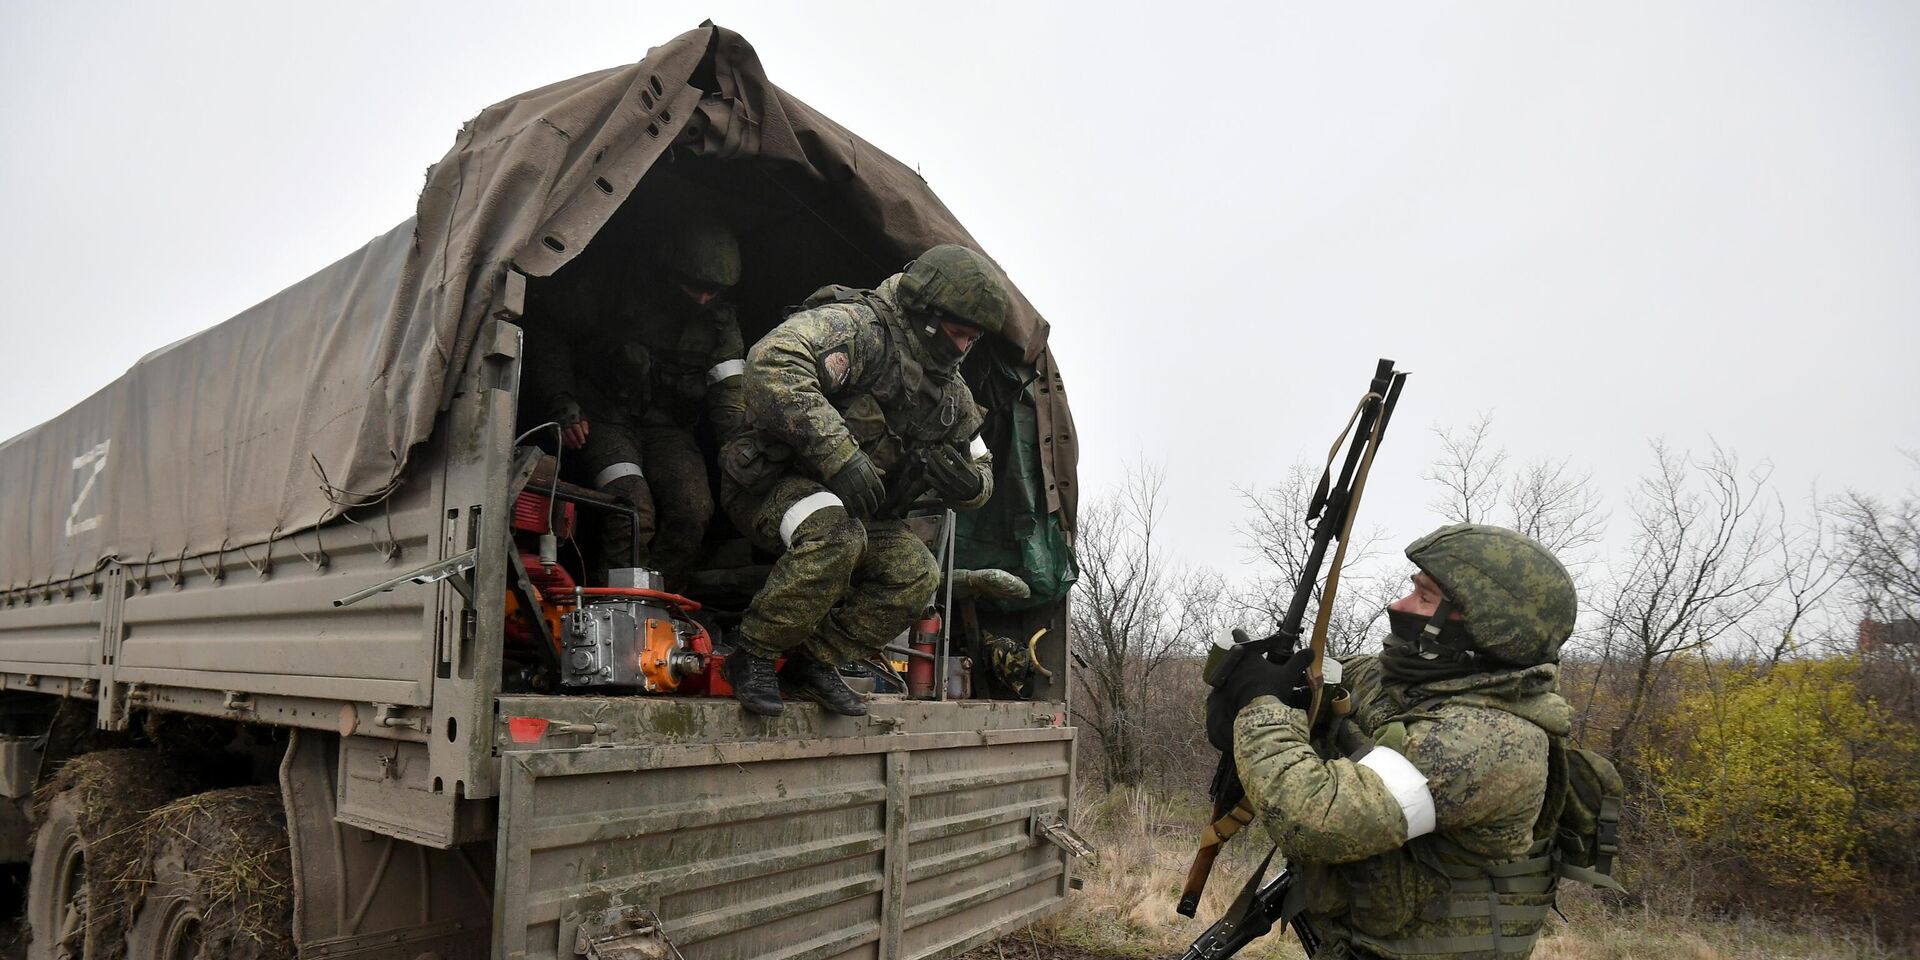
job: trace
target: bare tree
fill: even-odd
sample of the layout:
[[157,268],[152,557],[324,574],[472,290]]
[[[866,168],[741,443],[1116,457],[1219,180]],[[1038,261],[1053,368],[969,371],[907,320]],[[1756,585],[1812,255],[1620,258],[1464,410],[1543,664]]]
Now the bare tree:
[[[1230,603],[1254,623],[1243,624],[1256,635],[1276,627],[1285,614],[1311,550],[1314,530],[1306,522],[1307,511],[1320,475],[1319,467],[1297,462],[1280,482],[1264,489],[1238,491],[1252,515],[1239,529],[1259,571],[1230,596]],[[1378,545],[1382,535],[1377,527],[1353,532],[1328,628],[1328,651],[1338,657],[1370,650],[1369,636],[1401,583],[1395,576],[1381,576]],[[1322,569],[1308,607],[1306,622],[1312,624],[1325,589],[1327,569]]]
[[[1902,716],[1911,718],[1920,712],[1920,496],[1910,489],[1900,501],[1892,503],[1853,491],[1834,504],[1840,525],[1841,548],[1848,562],[1851,603],[1860,619],[1856,634],[1857,650],[1870,663],[1869,684]],[[1915,466],[1920,468],[1920,457],[1914,457]]]
[[1899,503],[1886,503],[1879,498],[1853,491],[1840,499],[1836,509],[1843,525],[1844,548],[1852,565],[1856,600],[1865,616],[1883,623],[1920,620],[1920,497],[1910,491]]
[[1156,539],[1162,516],[1163,470],[1138,466],[1129,472],[1122,489],[1081,509],[1075,551],[1081,570],[1070,615],[1073,650],[1084,666],[1078,673],[1086,688],[1075,701],[1076,722],[1092,730],[1100,751],[1102,779],[1108,787],[1140,783],[1150,750],[1146,734],[1157,676],[1172,662],[1199,654],[1221,590],[1218,575],[1171,566]]
[[1836,548],[1832,525],[1817,505],[1809,519],[1798,523],[1790,521],[1784,501],[1778,501],[1778,527],[1774,536],[1775,570],[1780,580],[1770,603],[1739,630],[1747,637],[1747,653],[1766,668],[1801,653],[1822,639],[1829,646],[1836,640],[1831,634],[1820,637],[1836,589],[1846,581],[1849,564],[1842,551]]
[[1544,545],[1569,568],[1584,566],[1592,552],[1604,539],[1608,517],[1602,508],[1600,495],[1593,489],[1590,470],[1573,469],[1568,459],[1534,460],[1515,472],[1506,484],[1507,519],[1512,527]]
[[1441,443],[1442,454],[1422,477],[1440,485],[1444,492],[1429,503],[1430,509],[1452,523],[1487,523],[1499,504],[1507,479],[1504,468],[1507,458],[1506,450],[1492,444],[1489,438],[1492,422],[1490,413],[1483,412],[1473,424],[1461,429],[1445,429],[1437,425],[1430,429]]
[[1574,468],[1569,459],[1539,459],[1510,469],[1508,452],[1492,442],[1492,415],[1483,412],[1474,423],[1462,429],[1433,428],[1443,451],[1423,476],[1444,490],[1428,507],[1449,522],[1490,523],[1508,526],[1542,543],[1571,569],[1585,566],[1591,553],[1604,539],[1607,520],[1599,495],[1592,487],[1590,471]]
[[1628,564],[1615,572],[1600,629],[1603,649],[1631,670],[1628,705],[1610,730],[1610,750],[1618,757],[1641,718],[1667,661],[1678,654],[1705,649],[1745,620],[1768,596],[1779,580],[1766,561],[1773,545],[1762,497],[1769,469],[1743,470],[1733,454],[1716,446],[1709,456],[1697,460],[1654,440],[1654,472],[1642,478],[1631,501],[1633,527]]

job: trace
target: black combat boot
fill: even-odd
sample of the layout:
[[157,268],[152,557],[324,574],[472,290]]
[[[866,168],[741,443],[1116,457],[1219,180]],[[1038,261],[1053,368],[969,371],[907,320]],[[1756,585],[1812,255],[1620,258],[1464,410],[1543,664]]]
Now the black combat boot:
[[753,655],[743,650],[737,650],[727,656],[722,666],[723,675],[733,689],[733,695],[746,711],[760,716],[775,717],[783,714],[784,706],[779,691],[779,685],[773,660]]
[[847,686],[836,669],[797,651],[788,654],[786,665],[779,671],[779,679],[796,693],[817,701],[829,711],[844,716],[864,716],[869,712],[864,700]]

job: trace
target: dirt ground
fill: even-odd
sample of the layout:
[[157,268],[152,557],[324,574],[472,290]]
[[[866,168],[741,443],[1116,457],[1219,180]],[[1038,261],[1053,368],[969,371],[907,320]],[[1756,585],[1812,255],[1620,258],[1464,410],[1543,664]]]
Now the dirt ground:
[[961,960],[1138,960],[1135,956],[1128,954],[1090,951],[1081,947],[1057,943],[1037,936],[1026,930],[962,954]]
[[25,953],[24,924],[26,865],[0,866],[0,960],[23,960]]
[[[972,950],[962,956],[961,960],[1135,960],[1123,954],[1093,952],[1040,939],[1024,931]],[[0,867],[0,960],[24,960],[26,949],[23,924],[25,900],[25,866]]]

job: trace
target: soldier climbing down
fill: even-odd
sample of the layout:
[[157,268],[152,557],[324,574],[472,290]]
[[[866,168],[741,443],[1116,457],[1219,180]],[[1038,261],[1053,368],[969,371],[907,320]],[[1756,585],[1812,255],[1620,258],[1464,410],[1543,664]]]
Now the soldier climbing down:
[[[932,554],[900,518],[904,507],[926,493],[959,510],[980,507],[992,494],[991,461],[976,443],[983,415],[957,370],[968,349],[983,335],[1002,332],[1008,301],[997,271],[984,256],[960,246],[940,244],[870,291],[828,286],[751,349],[744,388],[751,428],[721,451],[723,507],[758,546],[781,554],[741,624],[738,648],[726,663],[727,677],[745,710],[770,717],[783,712],[779,681],[842,715],[863,715],[866,706],[841,680],[836,668],[879,650],[914,621],[940,582]],[[774,659],[787,658],[776,679]]]

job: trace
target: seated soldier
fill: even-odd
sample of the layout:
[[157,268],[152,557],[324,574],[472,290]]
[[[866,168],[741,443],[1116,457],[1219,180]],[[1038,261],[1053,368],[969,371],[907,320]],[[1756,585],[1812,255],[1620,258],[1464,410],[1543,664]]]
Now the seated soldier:
[[638,283],[585,296],[582,303],[529,328],[526,372],[530,393],[561,426],[564,445],[579,452],[592,485],[634,506],[638,528],[623,515],[612,518],[602,532],[599,570],[640,565],[672,575],[685,571],[695,559],[714,511],[705,461],[695,436],[700,417],[709,416],[716,436],[724,438],[742,430],[741,378],[744,350],[733,307],[722,295],[740,279],[741,261],[737,239],[727,227],[714,221],[690,220],[670,226]]

